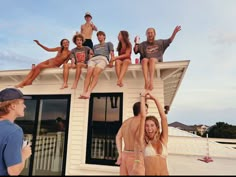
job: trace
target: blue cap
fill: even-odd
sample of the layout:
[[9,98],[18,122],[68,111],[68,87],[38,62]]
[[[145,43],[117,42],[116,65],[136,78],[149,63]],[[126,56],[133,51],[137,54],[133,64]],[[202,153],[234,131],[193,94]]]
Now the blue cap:
[[30,96],[24,96],[22,92],[18,89],[14,88],[7,88],[3,90],[0,93],[0,102],[8,101],[16,99],[32,99],[32,97]]

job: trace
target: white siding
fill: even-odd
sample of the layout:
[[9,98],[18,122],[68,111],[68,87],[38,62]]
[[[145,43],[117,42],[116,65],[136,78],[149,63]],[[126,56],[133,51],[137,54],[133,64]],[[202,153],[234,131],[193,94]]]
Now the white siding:
[[[32,86],[29,86],[21,89],[25,95],[26,94],[38,95],[43,94],[47,95],[54,94],[71,94],[71,105],[70,114],[69,129],[67,150],[66,169],[66,175],[119,175],[119,167],[104,166],[100,165],[95,165],[85,164],[86,154],[87,127],[88,123],[88,114],[89,100],[85,100],[77,99],[82,92],[83,84],[83,80],[80,80],[78,87],[75,91],[70,89],[74,78],[74,74],[71,74],[69,78],[69,88],[62,90],[59,89],[62,83],[62,81],[57,80],[56,77],[50,76],[51,77],[44,76],[39,80],[34,82]],[[130,75],[126,76],[124,80],[124,87],[121,88],[116,85],[116,78],[114,73],[109,73],[110,80],[107,79],[104,74],[102,74],[96,87],[94,92],[123,92],[123,121],[128,118],[133,116],[132,105],[140,99],[139,94],[144,88],[144,83],[143,76],[138,73],[135,79]],[[160,99],[161,103],[165,102],[164,101],[163,88],[163,82],[155,77],[154,86],[154,90],[152,93]],[[154,115],[159,118],[159,115],[154,103],[149,101],[149,115]],[[10,79],[9,81],[0,82],[0,89],[18,84]]]

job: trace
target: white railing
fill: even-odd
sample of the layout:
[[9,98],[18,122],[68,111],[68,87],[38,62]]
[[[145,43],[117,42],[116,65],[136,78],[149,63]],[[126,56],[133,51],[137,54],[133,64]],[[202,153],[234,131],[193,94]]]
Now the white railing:
[[[44,170],[57,172],[61,170],[62,164],[62,160],[64,149],[64,132],[57,132],[55,133],[51,133],[44,135],[37,136],[36,141],[35,147],[34,162],[34,170]],[[25,139],[29,142],[33,141],[32,140],[32,134],[25,134]],[[29,168],[29,159],[28,159],[25,164],[25,168]]]
[[117,156],[117,151],[115,142],[115,138],[113,137],[106,138],[100,137],[93,137],[92,140],[92,149],[91,158],[100,159],[112,160],[116,160]]

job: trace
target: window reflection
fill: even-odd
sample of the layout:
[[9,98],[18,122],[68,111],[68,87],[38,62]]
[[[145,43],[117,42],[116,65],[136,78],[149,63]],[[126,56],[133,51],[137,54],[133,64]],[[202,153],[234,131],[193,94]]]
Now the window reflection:
[[88,132],[88,140],[89,152],[87,152],[87,158],[86,163],[96,164],[113,165],[118,155],[115,142],[115,137],[117,133],[122,121],[122,117],[121,113],[123,108],[121,103],[122,93],[118,93],[96,94],[92,93],[90,100],[90,108],[94,108],[90,112]]

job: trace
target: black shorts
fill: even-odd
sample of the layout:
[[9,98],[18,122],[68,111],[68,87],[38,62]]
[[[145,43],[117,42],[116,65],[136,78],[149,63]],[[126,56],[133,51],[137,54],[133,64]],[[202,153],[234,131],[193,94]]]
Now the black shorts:
[[93,48],[93,43],[91,39],[86,39],[84,43],[83,42],[83,46],[87,46],[91,48],[92,50]]

